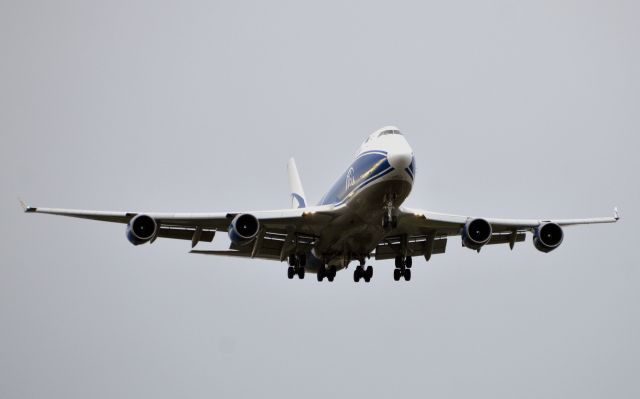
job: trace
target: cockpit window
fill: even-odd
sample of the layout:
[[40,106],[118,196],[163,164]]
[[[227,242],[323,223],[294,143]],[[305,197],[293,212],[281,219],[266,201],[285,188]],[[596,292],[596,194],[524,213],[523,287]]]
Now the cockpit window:
[[378,136],[379,137],[386,135],[401,135],[400,131],[398,130],[384,130],[386,131],[382,131]]

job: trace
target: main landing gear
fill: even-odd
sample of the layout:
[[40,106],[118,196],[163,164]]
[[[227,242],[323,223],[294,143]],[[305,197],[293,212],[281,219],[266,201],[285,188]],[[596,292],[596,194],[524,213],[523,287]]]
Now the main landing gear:
[[334,266],[327,267],[323,267],[318,270],[317,275],[317,279],[320,283],[326,277],[329,282],[333,282],[337,272],[337,270],[335,266]]
[[405,281],[411,281],[411,277],[412,257],[407,257],[397,256],[395,259],[395,264],[396,268],[394,271],[394,280],[399,281],[401,277],[404,277]]
[[306,256],[304,255],[290,255],[289,258],[289,265],[287,272],[287,278],[292,279],[297,275],[299,279],[304,279],[305,274]]
[[367,266],[365,269],[364,265],[358,265],[354,271],[353,278],[354,278],[354,282],[359,282],[361,278],[362,280],[363,278],[366,283],[369,283],[373,275],[373,270],[372,266]]

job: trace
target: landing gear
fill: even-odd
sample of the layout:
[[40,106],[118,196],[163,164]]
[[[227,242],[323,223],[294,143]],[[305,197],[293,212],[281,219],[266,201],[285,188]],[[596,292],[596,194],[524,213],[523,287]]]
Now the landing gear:
[[412,257],[407,256],[409,257],[396,256],[395,260],[395,264],[396,268],[402,269],[407,268],[411,268],[412,266]]
[[287,271],[287,278],[292,279],[297,275],[299,279],[304,279],[305,274],[306,256],[304,255],[290,255],[288,262],[290,266]]
[[388,195],[385,206],[385,215],[383,216],[382,225],[383,229],[387,231],[397,228],[398,224],[398,220],[397,216],[395,216],[393,212],[394,208],[394,203],[395,195]]
[[395,281],[399,281],[401,277],[404,277],[405,281],[410,281],[411,279],[411,269],[395,269],[394,272],[394,279]]
[[337,270],[335,266],[331,266],[328,270],[327,277],[330,282],[333,282],[337,272]]
[[397,228],[398,224],[398,219],[397,217],[390,214],[386,214],[383,218],[382,225],[383,229],[388,231]]
[[407,257],[397,256],[395,259],[395,264],[396,268],[394,271],[394,280],[399,281],[401,277],[404,277],[405,281],[410,281],[411,277],[412,257]]
[[358,266],[357,266],[354,272],[354,282],[358,282],[361,280],[359,279],[364,279],[365,282],[369,283],[373,275],[373,270],[372,266],[367,266],[366,268],[362,265]]
[[329,268],[323,267],[319,269],[318,268],[317,277],[317,281],[321,282],[326,277],[329,282],[333,282],[337,273],[337,270],[335,266],[330,266]]

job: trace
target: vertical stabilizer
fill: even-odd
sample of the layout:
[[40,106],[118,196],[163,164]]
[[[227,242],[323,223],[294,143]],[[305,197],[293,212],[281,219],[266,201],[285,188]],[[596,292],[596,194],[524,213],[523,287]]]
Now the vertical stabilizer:
[[295,161],[292,157],[288,163],[287,167],[288,171],[289,185],[290,185],[292,204],[292,208],[302,208],[306,207],[306,199],[301,182],[296,165]]

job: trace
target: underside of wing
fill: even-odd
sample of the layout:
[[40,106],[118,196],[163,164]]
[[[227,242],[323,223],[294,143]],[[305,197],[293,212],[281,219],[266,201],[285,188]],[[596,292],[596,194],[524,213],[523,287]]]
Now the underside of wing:
[[[407,228],[417,230],[422,229],[435,230],[452,235],[456,235],[467,222],[479,217],[446,214],[417,210],[403,209],[400,216],[400,222],[405,224]],[[578,225],[608,223],[616,223],[619,219],[618,209],[614,209],[614,215],[611,217],[606,217],[575,219],[517,219],[495,218],[482,218],[491,224],[494,232],[509,232],[514,230],[524,230],[531,231],[537,227],[542,223],[555,223],[562,227]]]
[[241,245],[245,242],[234,243],[230,250],[238,252],[235,256],[247,256],[280,259],[283,252],[288,254],[289,243],[298,237],[313,237],[320,233],[323,227],[340,214],[340,210],[327,206],[267,211],[210,213],[167,213],[145,212],[117,212],[31,207],[23,205],[24,211],[28,213],[39,213],[108,222],[127,224],[127,235],[132,243],[136,245],[154,241],[158,238],[166,238],[190,240],[193,248],[198,242],[212,242],[217,231],[227,232],[240,216],[247,215],[246,220],[255,220],[255,229],[250,238],[253,245]]
[[[392,259],[399,256],[424,256],[428,261],[432,255],[445,253],[447,245],[448,238],[446,234],[440,234],[435,231],[431,234],[411,236],[394,236],[385,238],[377,247],[374,254],[376,260]],[[512,242],[520,242],[525,241],[526,235],[524,232],[519,232],[514,236],[510,233],[505,234],[501,233],[492,234],[490,239],[486,245],[506,244]]]
[[[462,236],[462,245],[479,251],[482,246],[496,244],[509,244],[512,249],[515,243],[524,241],[527,232],[532,232],[534,236],[534,244],[539,251],[548,252],[560,245],[564,236],[563,227],[579,225],[607,223],[613,223],[619,221],[619,215],[616,208],[612,217],[587,218],[579,219],[521,219],[487,218],[446,214],[416,210],[402,209],[398,218],[399,222],[397,231],[401,236],[406,235],[409,240],[407,248],[412,251],[429,257],[431,253],[439,253],[438,241],[450,236]],[[427,251],[433,245],[432,252]]]
[[315,237],[292,232],[288,233],[284,232],[262,231],[253,241],[245,245],[236,244],[232,242],[229,249],[225,250],[192,250],[191,253],[209,255],[253,258],[282,261],[286,259],[294,249],[298,253],[307,253],[311,250]]

